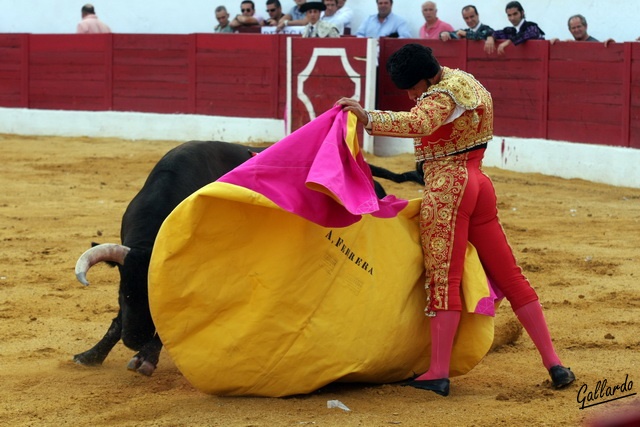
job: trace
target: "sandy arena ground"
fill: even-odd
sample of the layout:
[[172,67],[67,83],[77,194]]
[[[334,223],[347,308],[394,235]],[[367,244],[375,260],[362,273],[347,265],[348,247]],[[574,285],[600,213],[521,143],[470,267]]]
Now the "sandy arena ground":
[[[524,334],[493,350],[470,374],[452,379],[452,394],[446,398],[420,390],[392,385],[334,385],[309,395],[284,398],[236,398],[209,396],[196,390],[183,378],[165,351],[152,378],[126,371],[125,365],[134,353],[119,343],[101,367],[89,368],[73,364],[72,356],[91,347],[103,335],[117,311],[117,271],[103,265],[92,268],[89,288],[76,282],[73,272],[76,259],[93,241],[118,242],[121,215],[157,160],[179,142],[0,135],[0,376],[0,426],[300,426],[512,426],[580,426],[595,417],[610,416],[640,405],[638,395],[604,403],[612,397],[594,398],[581,409],[580,398],[606,380],[608,387],[627,383],[628,393],[616,392],[614,398],[635,393],[640,386],[640,189],[619,188],[582,181],[487,169],[497,188],[502,221],[522,266],[540,296],[559,354],[579,379],[570,388],[555,392],[529,338]],[[387,158],[368,157],[369,162],[399,172],[413,168],[411,154]],[[420,197],[419,185],[383,182],[388,192],[407,198]],[[497,317],[498,334],[508,330],[514,315],[504,304]],[[351,411],[327,408],[328,399],[342,401]]]

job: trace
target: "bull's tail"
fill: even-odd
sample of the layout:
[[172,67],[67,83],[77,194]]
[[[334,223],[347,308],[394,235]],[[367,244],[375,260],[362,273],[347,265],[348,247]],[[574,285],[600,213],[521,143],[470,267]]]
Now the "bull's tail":
[[424,181],[420,171],[421,168],[417,167],[415,171],[410,171],[399,174],[378,166],[373,165],[369,164],[372,174],[375,177],[386,179],[397,183],[410,182],[415,182],[424,185]]

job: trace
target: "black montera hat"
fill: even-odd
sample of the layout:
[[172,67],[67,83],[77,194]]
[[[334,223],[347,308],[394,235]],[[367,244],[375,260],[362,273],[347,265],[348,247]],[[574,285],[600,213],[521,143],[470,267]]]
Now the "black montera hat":
[[326,9],[326,7],[323,2],[319,1],[308,1],[299,7],[300,11],[300,12],[305,13],[309,10],[315,9],[321,11],[327,10]]

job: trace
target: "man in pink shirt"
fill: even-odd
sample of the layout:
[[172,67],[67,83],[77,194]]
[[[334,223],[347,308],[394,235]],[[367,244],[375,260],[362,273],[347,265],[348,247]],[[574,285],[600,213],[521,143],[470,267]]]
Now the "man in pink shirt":
[[434,2],[428,1],[422,5],[422,12],[426,22],[423,26],[420,27],[419,36],[420,38],[429,39],[439,39],[440,33],[444,31],[449,32],[454,31],[452,26],[449,24],[440,20],[437,16],[437,6]]
[[94,6],[90,4],[86,4],[82,7],[81,12],[82,20],[78,23],[77,28],[77,33],[82,34],[111,33],[111,31],[108,25],[99,20],[95,13]]

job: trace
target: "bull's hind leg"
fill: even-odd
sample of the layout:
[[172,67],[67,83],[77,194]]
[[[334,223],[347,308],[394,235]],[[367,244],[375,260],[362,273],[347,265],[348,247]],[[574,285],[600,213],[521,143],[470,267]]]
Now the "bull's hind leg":
[[101,365],[109,353],[119,340],[120,340],[122,331],[121,317],[121,313],[119,312],[117,317],[113,319],[111,324],[108,330],[101,340],[93,347],[85,352],[74,355],[73,360],[77,363],[83,365],[90,366]]
[[153,339],[146,343],[134,357],[129,362],[127,366],[128,369],[139,373],[146,376],[151,376],[155,370],[159,361],[159,357],[162,347],[162,343],[159,336],[156,334]]

